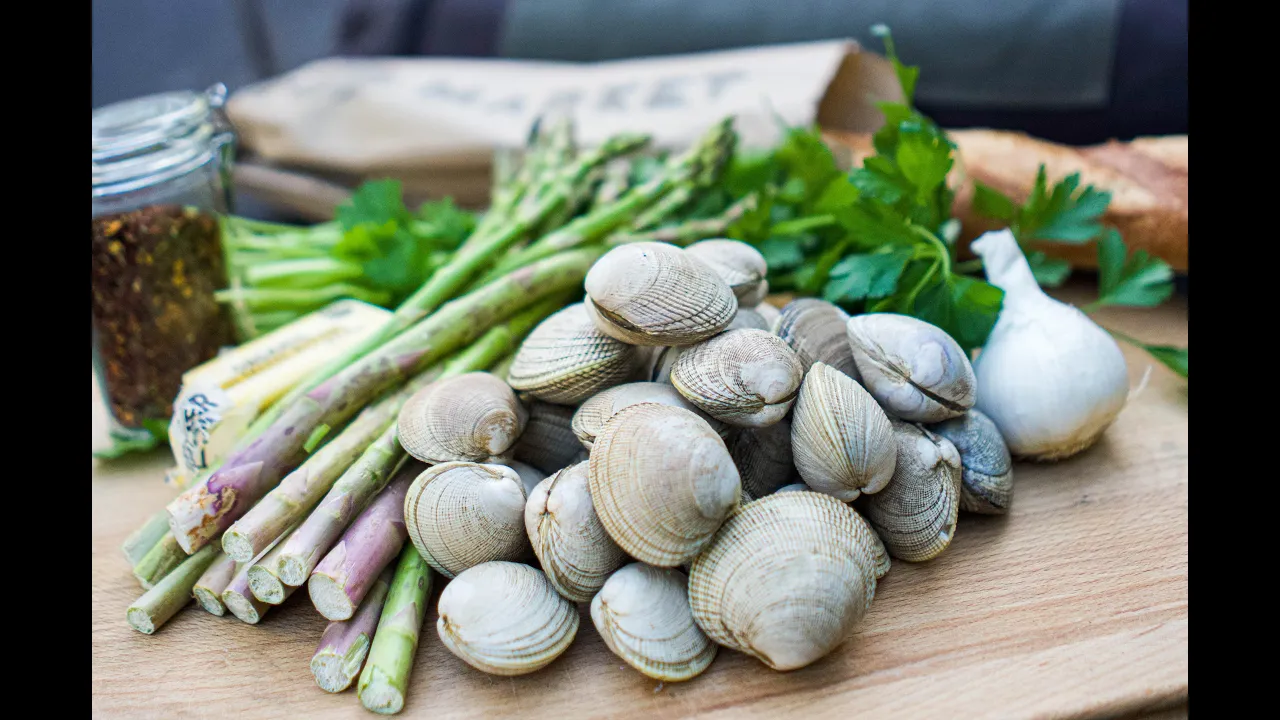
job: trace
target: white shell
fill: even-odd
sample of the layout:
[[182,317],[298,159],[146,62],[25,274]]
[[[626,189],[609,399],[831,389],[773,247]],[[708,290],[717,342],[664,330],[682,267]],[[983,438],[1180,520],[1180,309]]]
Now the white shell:
[[508,381],[513,388],[548,402],[571,405],[576,405],[600,390],[625,382],[632,376],[641,357],[636,348],[606,335],[596,328],[582,303],[575,303],[544,319],[522,343],[508,373]]
[[535,487],[549,476],[544,472],[532,466],[522,462],[512,460],[502,463],[516,472],[519,476],[527,496],[531,495]]
[[901,419],[916,422],[937,422],[960,415],[974,406],[976,398],[976,378],[969,360],[958,343],[941,329],[910,316],[886,313],[853,316],[847,324],[847,333],[863,385],[887,412]]
[[530,494],[524,517],[526,531],[543,570],[548,579],[560,594],[572,602],[587,602],[599,591],[610,574],[626,561],[625,554],[607,534],[594,508],[588,486],[587,462],[583,462],[564,469],[541,482]]
[[571,426],[576,437],[587,450],[592,449],[595,438],[606,421],[623,408],[645,402],[649,402],[683,408],[699,415],[722,437],[730,431],[728,427],[706,415],[683,397],[669,384],[653,382],[637,382],[622,385],[602,391],[583,403],[573,415]]
[[740,307],[752,307],[761,302],[767,293],[767,264],[762,254],[749,244],[740,241],[727,239],[708,239],[693,243],[686,248],[686,252],[695,256],[707,263],[730,287],[737,299]]
[[792,406],[804,376],[803,368],[795,354],[780,338],[761,330],[731,330],[682,351],[671,368],[671,382],[684,397],[716,419],[739,427],[762,427],[773,424],[785,416]]
[[762,301],[752,309],[764,319],[768,324],[769,330],[777,335],[777,327],[780,316],[780,310],[768,302]]
[[733,321],[725,330],[746,329],[756,329],[771,332],[771,326],[764,316],[752,309],[746,308],[740,306],[735,316]]
[[717,648],[695,623],[689,605],[686,574],[676,569],[658,568],[640,563],[632,563],[614,572],[591,602],[591,618],[607,647],[615,654],[644,675],[661,681],[676,682],[691,679],[705,670],[716,656]]
[[686,409],[651,403],[644,403],[625,408],[608,420],[597,437],[589,461],[589,485],[595,508],[605,529],[621,548],[637,560],[661,567],[676,567],[693,558],[706,544],[727,515],[740,501],[740,479],[724,442],[705,421]]
[[864,616],[874,597],[877,577],[874,532],[854,509],[828,496],[810,492],[777,493],[745,505],[725,522],[710,545],[694,561],[690,570],[689,599],[695,621],[714,642],[750,655],[776,670],[800,669],[824,656],[847,638],[854,625]]
[[436,381],[415,393],[403,406],[398,418],[398,434],[401,445],[414,458],[427,463],[439,463],[457,461],[481,462],[494,460],[508,451],[523,431],[527,418],[526,410],[506,383],[489,373],[474,372]]
[[452,462],[432,466],[416,478],[407,492],[405,502],[406,529],[415,547],[431,567],[449,579],[466,569],[491,560],[518,560],[526,556],[530,549],[523,522],[526,495],[523,483],[515,470],[501,465]]
[[861,493],[877,493],[888,484],[893,475],[896,461],[896,447],[890,419],[869,394],[851,378],[821,362],[815,362],[805,378],[793,413],[791,439],[795,465],[802,479],[813,489],[847,502],[856,499]]
[[584,283],[587,295],[584,304],[599,329],[614,338],[633,345],[678,345],[698,342],[723,330],[732,320],[737,309],[737,301],[728,285],[704,262],[673,245],[653,242],[635,242],[615,247],[598,260],[588,272]]
[[445,587],[439,598],[437,630],[442,642],[449,651],[476,669],[496,675],[510,676],[531,673],[549,664],[571,645],[579,626],[579,616],[575,607],[557,593],[543,573],[525,564],[496,561],[481,564],[462,572]]
[[817,362],[822,362],[847,375],[856,381],[861,381],[847,334],[847,324],[850,317],[844,310],[829,302],[815,298],[799,298],[789,303],[784,307],[772,329],[780,337],[795,351],[806,372]]
[[912,562],[920,562],[934,558],[947,548],[954,536],[958,516],[961,479],[961,463],[959,454],[951,442],[915,424],[894,420],[893,424],[897,447],[897,460],[893,480],[880,492],[862,497],[860,506],[892,557]]

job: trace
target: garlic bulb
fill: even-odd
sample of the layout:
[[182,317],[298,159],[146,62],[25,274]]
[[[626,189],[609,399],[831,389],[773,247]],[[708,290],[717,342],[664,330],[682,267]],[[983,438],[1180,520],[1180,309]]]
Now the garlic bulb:
[[994,421],[1013,455],[1036,460],[1058,460],[1075,454],[1091,446],[1122,410],[1128,394],[1128,371],[1123,355],[1111,336],[1076,308],[1048,297],[1039,287],[1011,231],[986,232],[970,246],[983,261],[988,281],[1005,292],[1001,314],[974,366],[978,389],[976,407]]

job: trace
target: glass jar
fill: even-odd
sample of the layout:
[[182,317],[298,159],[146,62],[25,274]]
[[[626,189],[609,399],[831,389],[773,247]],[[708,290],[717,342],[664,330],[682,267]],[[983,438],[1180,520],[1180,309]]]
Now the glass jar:
[[227,282],[218,215],[231,212],[230,173],[235,137],[221,111],[227,90],[220,83],[203,92],[178,92],[159,94],[109,105],[93,111],[92,185],[93,285],[93,363],[110,419],[110,433],[116,441],[146,442],[163,437],[184,372],[209,359],[234,340],[228,316],[214,296]]

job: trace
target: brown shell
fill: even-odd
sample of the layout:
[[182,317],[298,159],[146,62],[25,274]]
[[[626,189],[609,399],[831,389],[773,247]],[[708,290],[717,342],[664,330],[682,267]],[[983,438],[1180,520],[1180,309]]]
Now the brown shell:
[[794,352],[779,338],[765,331],[744,329],[728,331],[683,350],[672,365],[670,381],[684,397],[716,419],[739,427],[762,427],[773,424],[786,415],[794,402],[804,376],[804,370]]
[[473,372],[435,381],[412,396],[402,408],[398,418],[398,434],[401,445],[414,458],[427,463],[437,463],[458,461],[477,462],[490,460],[507,453],[524,429],[528,413],[509,386],[497,377],[485,372]]
[[508,381],[513,388],[548,402],[574,406],[601,390],[627,381],[634,373],[641,356],[637,348],[602,333],[593,323],[582,303],[575,303],[550,316],[539,324],[522,343],[508,373]]
[[530,549],[524,526],[524,511],[527,498],[523,483],[516,471],[506,466],[459,462],[450,462],[432,466],[416,478],[407,491],[404,505],[406,528],[413,544],[429,565],[446,577],[451,578],[470,567],[493,560],[519,560],[527,557]]

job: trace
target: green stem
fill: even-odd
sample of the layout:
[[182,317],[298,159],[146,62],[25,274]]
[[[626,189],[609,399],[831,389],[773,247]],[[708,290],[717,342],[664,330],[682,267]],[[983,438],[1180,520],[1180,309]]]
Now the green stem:
[[432,572],[412,543],[405,543],[391,585],[358,685],[358,697],[365,708],[381,714],[395,714],[403,709],[409,680],[423,622],[432,579]]
[[953,272],[957,274],[967,274],[980,271],[984,268],[981,259],[975,259],[957,263],[953,267]]
[[313,258],[285,260],[263,263],[257,263],[244,268],[242,276],[247,284],[261,286],[285,286],[300,289],[320,288],[324,286],[362,278],[365,272],[361,266],[328,257]]
[[167,514],[164,510],[160,510],[148,518],[145,524],[134,531],[121,546],[130,567],[136,567],[146,554],[165,536],[169,534]]
[[771,227],[770,232],[775,235],[790,235],[803,233],[812,230],[838,224],[837,220],[834,215],[826,214],[799,218],[778,223]]
[[951,252],[945,243],[935,235],[926,229],[918,225],[912,224],[909,227],[913,232],[933,245],[939,259],[941,260],[944,271],[944,278],[952,274],[951,263]]
[[222,303],[235,304],[243,303],[247,307],[253,310],[294,308],[304,310],[316,309],[339,299],[352,298],[377,305],[385,305],[391,300],[390,293],[369,290],[360,286],[344,283],[321,288],[307,289],[253,288],[235,287],[215,292],[215,299]]
[[133,573],[144,589],[149,589],[159,582],[185,560],[187,556],[172,533],[166,532],[161,538],[139,561],[133,568]]
[[145,593],[128,608],[126,616],[129,623],[134,629],[145,634],[152,634],[174,615],[192,599],[192,590],[196,582],[217,557],[218,551],[216,547],[206,546],[188,558]]

